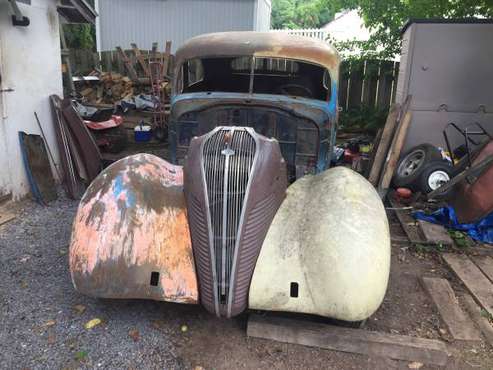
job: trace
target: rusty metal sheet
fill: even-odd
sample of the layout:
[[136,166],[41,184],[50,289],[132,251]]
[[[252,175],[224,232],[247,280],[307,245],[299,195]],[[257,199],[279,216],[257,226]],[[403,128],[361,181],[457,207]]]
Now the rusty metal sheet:
[[[479,176],[477,180],[470,184],[464,179],[457,187],[454,195],[450,201],[450,203],[456,210],[458,221],[461,223],[473,223],[478,221],[489,214],[493,211],[493,198],[491,194],[493,187],[493,166],[490,166]],[[471,165],[476,166],[488,157],[493,155],[493,140],[484,147],[473,161]]]
[[137,154],[123,159],[111,165],[96,178],[87,190],[81,201],[74,223],[70,248],[70,269],[74,286],[81,293],[93,296],[107,298],[134,298],[149,299],[182,303],[198,303],[198,291],[183,189],[183,172],[181,166],[175,166],[155,156],[147,154]]
[[[176,52],[175,65],[179,69],[184,61],[195,58],[201,58],[215,56],[222,57],[251,56],[271,58],[282,58],[293,59],[321,65],[330,71],[332,79],[337,80],[340,58],[335,48],[328,43],[317,39],[291,35],[281,32],[223,32],[202,35],[192,38]],[[176,70],[175,77],[179,75]]]

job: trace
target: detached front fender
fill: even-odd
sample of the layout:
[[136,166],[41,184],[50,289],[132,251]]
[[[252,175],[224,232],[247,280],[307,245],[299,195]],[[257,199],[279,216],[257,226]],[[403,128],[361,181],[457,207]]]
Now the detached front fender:
[[70,270],[74,286],[81,293],[92,296],[106,298],[137,298],[186,303],[197,303],[198,297],[197,284],[183,189],[183,173],[181,167],[172,165],[156,156],[145,154],[137,154],[123,159],[111,165],[100,174],[88,188],[80,203],[74,222],[70,247]]
[[270,227],[258,258],[249,292],[249,307],[253,309],[307,313],[348,321],[358,321],[366,319],[376,311],[385,296],[390,270],[390,235],[385,209],[375,189],[360,175],[346,168],[337,167],[314,176],[306,176],[298,180],[288,189],[287,194]]

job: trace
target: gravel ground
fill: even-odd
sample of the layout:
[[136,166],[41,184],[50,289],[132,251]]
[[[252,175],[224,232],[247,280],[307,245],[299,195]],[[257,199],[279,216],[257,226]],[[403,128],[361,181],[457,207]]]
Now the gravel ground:
[[[45,207],[28,202],[23,203],[16,220],[0,227],[0,368],[6,369],[107,368],[154,368],[167,369],[182,368],[169,334],[180,324],[172,321],[166,326],[160,320],[158,325],[154,325],[161,317],[160,303],[154,302],[132,301],[103,301],[81,296],[72,288],[68,268],[68,247],[72,221],[78,202],[61,199]],[[93,318],[101,319],[102,323],[89,330],[83,326]]]
[[[80,295],[73,289],[68,269],[68,249],[72,220],[76,212],[77,202],[61,198],[46,208],[27,201],[16,205],[16,219],[0,227],[0,369],[205,369],[371,369],[410,369],[410,363],[288,344],[246,337],[247,313],[231,320],[215,318],[198,305],[182,305],[151,301],[127,300],[99,300]],[[379,310],[368,320],[365,329],[424,338],[440,339],[448,343],[452,355],[446,369],[493,369],[493,352],[484,342],[471,346],[449,343],[450,337],[431,301],[418,283],[421,276],[434,276],[448,278],[459,296],[464,289],[450,271],[443,265],[439,254],[424,254],[413,251],[406,246],[394,245],[392,249],[391,277],[385,300]],[[390,220],[393,235],[404,237],[396,220]],[[101,323],[90,330],[84,324],[95,318],[101,319]],[[424,364],[420,370],[437,368]]]

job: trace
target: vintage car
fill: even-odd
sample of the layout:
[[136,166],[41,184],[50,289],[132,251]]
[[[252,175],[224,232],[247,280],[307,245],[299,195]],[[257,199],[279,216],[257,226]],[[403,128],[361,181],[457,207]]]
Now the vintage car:
[[200,303],[210,312],[222,317],[232,317],[250,309],[307,313],[353,322],[367,319],[381,304],[387,287],[390,264],[390,236],[385,210],[376,191],[362,176],[344,167],[330,168],[337,126],[337,89],[339,58],[336,50],[326,42],[279,33],[232,32],[204,35],[191,39],[176,54],[169,136],[171,163],[149,154],[139,154],[122,159],[105,169],[89,187],[80,204],[74,223],[70,252],[70,269],[75,288],[82,293],[104,298],[136,298],[188,303]]

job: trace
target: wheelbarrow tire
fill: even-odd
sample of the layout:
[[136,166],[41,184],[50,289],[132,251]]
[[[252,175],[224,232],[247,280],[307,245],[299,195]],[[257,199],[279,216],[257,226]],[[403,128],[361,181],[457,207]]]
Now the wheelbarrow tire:
[[[419,180],[414,184],[418,191],[420,191],[425,194],[427,194],[437,189],[442,185],[449,181],[453,177],[454,169],[452,165],[448,162],[444,160],[437,161],[433,161],[424,165],[420,176]],[[440,199],[446,199],[450,192],[448,191],[441,195]]]
[[419,180],[424,169],[425,165],[433,161],[442,161],[442,155],[439,149],[433,145],[425,143],[417,146],[409,150],[401,159],[398,163],[392,182],[392,183],[395,188],[402,187],[406,187],[414,190],[413,185]]

